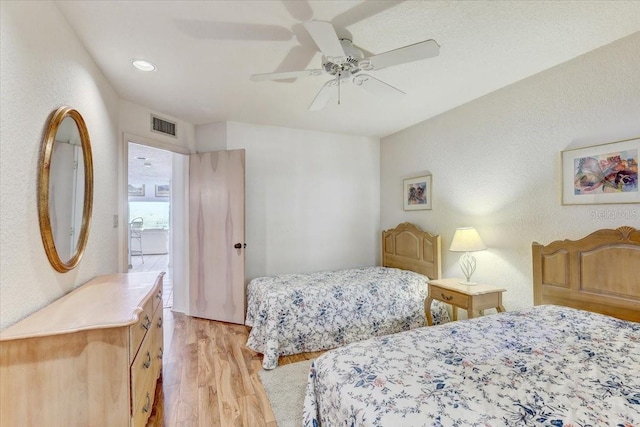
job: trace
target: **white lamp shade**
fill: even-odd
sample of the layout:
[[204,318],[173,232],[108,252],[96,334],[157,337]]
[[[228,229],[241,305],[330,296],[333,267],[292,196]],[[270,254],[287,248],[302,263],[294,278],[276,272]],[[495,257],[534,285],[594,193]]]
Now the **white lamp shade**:
[[464,227],[462,228],[457,228],[454,234],[452,242],[449,250],[455,252],[468,252],[479,251],[487,249],[486,245],[483,242],[475,228],[471,227]]

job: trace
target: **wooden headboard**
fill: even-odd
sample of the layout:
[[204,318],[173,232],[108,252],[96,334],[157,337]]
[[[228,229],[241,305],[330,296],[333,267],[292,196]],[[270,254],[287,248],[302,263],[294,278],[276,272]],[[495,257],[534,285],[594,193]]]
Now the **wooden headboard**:
[[609,229],[599,230],[577,241],[566,240],[553,242],[546,246],[536,243],[532,244],[533,262],[534,304],[556,304],[600,313],[640,323],[640,230],[630,227],[621,227],[615,230]]
[[406,222],[399,225],[393,229],[382,231],[382,253],[383,257],[382,262],[384,267],[390,267],[403,269],[413,271],[424,275],[431,279],[439,279],[441,276],[441,240],[439,235],[435,236],[427,232],[421,230],[413,224]]

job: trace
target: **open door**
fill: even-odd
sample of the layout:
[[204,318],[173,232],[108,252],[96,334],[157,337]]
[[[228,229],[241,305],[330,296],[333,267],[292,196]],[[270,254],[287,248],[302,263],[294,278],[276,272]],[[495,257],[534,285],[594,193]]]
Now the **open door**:
[[245,207],[245,150],[232,150],[195,154],[190,155],[189,170],[189,308],[187,315],[240,324],[244,324],[245,304],[245,278],[244,274],[245,256],[244,249]]

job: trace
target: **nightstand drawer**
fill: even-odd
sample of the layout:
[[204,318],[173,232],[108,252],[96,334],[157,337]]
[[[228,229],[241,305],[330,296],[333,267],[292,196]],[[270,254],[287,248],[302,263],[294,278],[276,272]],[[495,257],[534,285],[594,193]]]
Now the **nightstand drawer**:
[[468,296],[451,290],[442,288],[437,286],[431,285],[429,291],[432,298],[459,307],[457,308],[467,309],[469,304],[468,303],[469,299]]
[[451,305],[453,313],[453,320],[457,320],[457,309],[463,309],[467,311],[467,317],[470,319],[482,314],[483,310],[495,308],[499,312],[505,311],[502,305],[502,294],[506,289],[484,284],[468,285],[460,282],[462,280],[455,278],[431,280],[429,283],[429,292],[424,304],[426,318],[429,326],[433,325],[433,320],[430,308],[433,300],[437,300]]

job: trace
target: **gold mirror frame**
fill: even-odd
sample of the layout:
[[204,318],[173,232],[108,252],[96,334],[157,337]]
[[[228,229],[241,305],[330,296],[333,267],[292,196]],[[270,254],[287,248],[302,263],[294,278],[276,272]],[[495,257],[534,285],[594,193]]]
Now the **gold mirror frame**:
[[[54,112],[48,123],[40,151],[38,182],[37,188],[38,194],[38,214],[42,241],[48,258],[53,268],[59,272],[65,273],[76,267],[81,259],[87,243],[92,211],[93,189],[93,163],[89,135],[84,120],[78,111],[67,106],[63,106]],[[72,117],[78,129],[80,137],[83,157],[84,171],[84,192],[82,222],[80,232],[73,256],[67,261],[62,261],[56,249],[52,231],[50,212],[50,169],[56,135],[62,122],[67,117]]]

